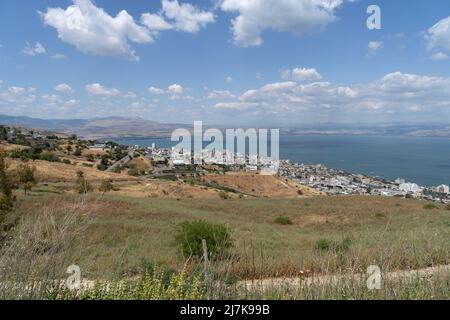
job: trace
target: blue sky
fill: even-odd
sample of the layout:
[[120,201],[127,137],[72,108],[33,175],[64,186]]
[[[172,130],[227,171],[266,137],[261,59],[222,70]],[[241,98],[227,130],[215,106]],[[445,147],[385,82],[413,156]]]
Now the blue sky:
[[[101,116],[140,117],[157,121],[190,123],[194,120],[228,124],[283,125],[329,122],[357,123],[364,122],[441,122],[450,115],[450,5],[449,0],[377,0],[373,1],[327,0],[178,0],[95,0],[60,1],[36,0],[1,0],[0,5],[0,114],[26,115],[44,118],[87,118]],[[368,30],[366,8],[373,3],[381,8],[382,30]]]

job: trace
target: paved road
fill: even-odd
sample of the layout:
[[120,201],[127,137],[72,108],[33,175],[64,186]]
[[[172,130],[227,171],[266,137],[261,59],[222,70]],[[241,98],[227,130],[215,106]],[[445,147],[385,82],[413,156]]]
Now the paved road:
[[130,153],[128,155],[115,163],[106,170],[106,172],[113,172],[117,167],[126,165],[129,162],[133,159],[133,155],[134,154]]

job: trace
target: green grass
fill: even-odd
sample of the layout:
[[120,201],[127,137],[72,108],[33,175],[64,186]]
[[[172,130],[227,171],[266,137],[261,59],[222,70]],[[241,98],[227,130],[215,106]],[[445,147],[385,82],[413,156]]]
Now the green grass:
[[[303,199],[234,199],[218,201],[195,199],[182,199],[178,200],[147,198],[135,198],[112,195],[96,198],[91,195],[92,209],[92,222],[84,234],[71,247],[77,256],[74,262],[82,267],[84,277],[91,279],[104,279],[135,275],[141,273],[143,263],[153,263],[180,270],[186,262],[177,249],[175,241],[177,226],[184,221],[204,220],[216,224],[222,224],[227,226],[235,243],[229,263],[223,263],[213,266],[218,274],[228,274],[237,279],[270,277],[297,276],[306,269],[319,275],[345,271],[364,272],[368,265],[379,265],[383,271],[425,268],[431,265],[448,264],[450,248],[450,211],[439,208],[431,211],[424,208],[421,201],[392,198],[352,197],[326,197]],[[71,201],[77,197],[72,195],[50,196],[35,198],[36,197],[21,198],[18,208],[19,212],[38,214],[44,206],[58,206],[60,202]],[[274,224],[275,218],[288,213],[293,224],[288,227]],[[331,250],[317,250],[317,246],[325,238]],[[350,243],[343,241],[348,238]]]
[[432,210],[440,208],[435,204],[431,203],[427,204],[425,204],[424,207],[424,209],[428,210]]
[[349,237],[348,237],[340,241],[338,241],[326,239],[319,239],[316,243],[314,248],[318,251],[328,252],[343,253],[349,251],[352,241]]
[[279,216],[275,219],[275,223],[281,225],[291,225],[293,224],[292,220],[288,217],[284,216]]

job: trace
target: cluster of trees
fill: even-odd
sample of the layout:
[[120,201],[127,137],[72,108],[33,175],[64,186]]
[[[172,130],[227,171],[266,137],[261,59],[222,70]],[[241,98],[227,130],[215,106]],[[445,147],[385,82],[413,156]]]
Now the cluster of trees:
[[4,126],[0,126],[0,140],[3,141],[7,140],[8,136],[8,128]]
[[[95,190],[94,189],[93,187],[85,177],[84,172],[82,171],[78,171],[77,174],[76,185],[75,190],[80,194],[86,194],[91,192]],[[108,192],[119,190],[113,184],[113,183],[112,179],[104,179],[98,189],[103,195]]]
[[16,200],[14,193],[14,189],[21,187],[24,191],[25,195],[36,185],[37,181],[35,175],[36,168],[29,165],[30,164],[24,163],[19,165],[16,170],[10,170],[7,162],[6,153],[0,150],[0,244],[3,242],[6,232],[10,229],[17,223],[17,219],[12,223],[13,225],[6,223],[8,214],[13,211]]
[[52,162],[60,162],[60,158],[55,154],[49,151],[45,151],[44,149],[37,147],[31,147],[31,148],[20,150],[15,150],[10,153],[11,158],[25,160],[40,160]]

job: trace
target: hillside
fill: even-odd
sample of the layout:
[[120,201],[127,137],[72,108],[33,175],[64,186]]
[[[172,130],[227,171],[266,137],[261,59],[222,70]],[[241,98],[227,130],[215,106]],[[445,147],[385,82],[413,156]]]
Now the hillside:
[[320,192],[315,190],[293,182],[291,180],[279,178],[275,176],[267,176],[255,174],[241,174],[231,173],[225,175],[209,174],[201,178],[202,180],[208,183],[227,187],[243,193],[259,197],[288,197],[311,196],[315,196],[324,195]]
[[[137,178],[124,174],[109,173],[100,171],[95,168],[86,167],[81,165],[71,165],[58,162],[50,162],[37,160],[28,162],[28,163],[36,168],[36,178],[41,183],[74,183],[76,180],[78,171],[82,171],[87,180],[91,182],[99,182],[105,179],[111,179],[114,181],[136,181]],[[10,167],[13,171],[21,161],[19,160],[10,160]]]
[[87,119],[42,119],[27,117],[20,117],[0,115],[0,125],[6,125],[17,126],[38,129],[44,129],[69,134],[76,134],[83,138],[90,139],[115,138],[122,137],[168,137],[174,129],[181,127],[188,127],[190,126],[175,124],[163,124],[149,120],[128,118],[114,117]]

